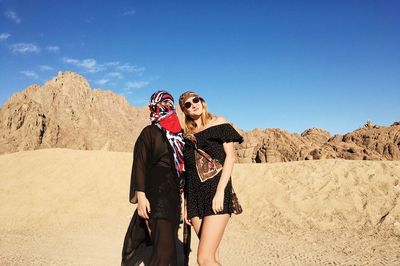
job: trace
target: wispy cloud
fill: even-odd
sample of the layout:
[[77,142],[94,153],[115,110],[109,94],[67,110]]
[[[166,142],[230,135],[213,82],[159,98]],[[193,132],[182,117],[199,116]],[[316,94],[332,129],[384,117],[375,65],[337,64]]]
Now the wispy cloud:
[[102,85],[108,84],[107,83],[111,80],[107,79],[101,79],[94,82],[97,84]]
[[124,74],[120,72],[136,73],[138,75],[142,75],[146,68],[128,64],[130,63],[123,63],[123,64],[118,61],[114,61],[110,62],[102,63],[97,62],[94,58],[85,59],[81,60],[67,57],[62,58],[62,63],[70,64],[78,67],[89,73],[95,73],[107,70],[111,71],[105,75],[109,78],[122,79]]
[[107,76],[118,79],[122,79],[123,77],[123,75],[121,73],[117,72],[111,72],[107,74]]
[[108,62],[104,63],[105,66],[109,67],[116,66],[117,66],[121,63],[118,61],[114,61],[112,62]]
[[83,69],[87,72],[92,73],[96,73],[102,71],[106,69],[104,65],[100,64],[98,64],[96,60],[91,58],[81,60],[64,57],[62,60],[65,63],[74,65]]
[[52,52],[56,53],[60,51],[60,47],[58,46],[47,46],[46,49],[47,50],[50,52]]
[[127,64],[119,65],[115,68],[120,71],[132,73],[137,72],[141,72],[145,71],[145,69],[144,67],[140,67],[128,64],[129,63],[125,63]]
[[31,43],[17,43],[10,46],[10,48],[14,54],[19,54],[34,53],[38,53],[40,52],[40,48],[36,45]]
[[40,65],[39,68],[41,71],[47,71],[54,70],[54,68],[50,66],[46,65]]
[[135,10],[133,9],[129,9],[131,10],[125,10],[122,14],[122,16],[133,16],[135,14]]
[[151,83],[147,81],[135,81],[133,82],[127,82],[125,85],[125,90],[138,89],[143,88],[149,85]]
[[5,16],[13,21],[17,24],[21,23],[22,20],[21,19],[14,11],[10,10],[9,10],[5,12]]
[[39,77],[39,76],[35,71],[29,70],[23,70],[25,71],[20,71],[20,73],[27,77],[35,79],[38,79]]
[[11,35],[12,34],[6,33],[1,33],[0,36],[0,41],[7,40]]

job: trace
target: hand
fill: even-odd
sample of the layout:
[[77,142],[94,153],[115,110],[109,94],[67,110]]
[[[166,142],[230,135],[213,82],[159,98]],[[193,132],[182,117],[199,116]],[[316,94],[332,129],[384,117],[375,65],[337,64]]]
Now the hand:
[[217,214],[219,212],[223,211],[224,203],[224,191],[218,191],[218,189],[212,201],[212,208],[214,213]]
[[192,220],[188,219],[187,212],[187,206],[185,201],[183,211],[183,215],[185,223],[191,226],[192,224],[191,225],[191,221]]
[[149,219],[148,212],[149,214],[151,210],[150,208],[150,204],[144,193],[145,192],[137,192],[138,200],[138,204],[137,211],[138,209],[138,214],[141,218],[148,219]]

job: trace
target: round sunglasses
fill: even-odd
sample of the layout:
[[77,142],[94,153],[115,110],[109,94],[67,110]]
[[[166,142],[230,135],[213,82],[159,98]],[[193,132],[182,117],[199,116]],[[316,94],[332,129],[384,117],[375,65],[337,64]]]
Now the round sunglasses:
[[198,97],[194,97],[192,100],[192,102],[188,101],[184,103],[184,107],[187,109],[189,109],[192,105],[193,104],[197,104],[200,100],[200,98]]

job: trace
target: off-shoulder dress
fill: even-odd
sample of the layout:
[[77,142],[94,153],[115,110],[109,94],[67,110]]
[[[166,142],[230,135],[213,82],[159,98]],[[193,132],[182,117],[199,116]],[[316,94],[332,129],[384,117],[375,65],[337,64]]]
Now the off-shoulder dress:
[[[195,150],[192,143],[188,140],[186,142],[184,152],[186,174],[185,179],[185,195],[187,203],[187,214],[189,219],[196,217],[202,218],[209,215],[214,215],[212,208],[212,201],[216,191],[221,175],[222,171],[216,176],[204,182],[201,182],[196,170],[195,159]],[[207,128],[195,134],[197,142],[197,147],[207,152],[212,158],[217,159],[224,165],[226,155],[223,147],[223,143],[228,142],[243,142],[243,137],[228,123],[224,123]],[[232,185],[231,178],[225,188],[224,197],[224,206],[223,211],[219,212],[218,214],[234,213],[230,205],[232,194]]]

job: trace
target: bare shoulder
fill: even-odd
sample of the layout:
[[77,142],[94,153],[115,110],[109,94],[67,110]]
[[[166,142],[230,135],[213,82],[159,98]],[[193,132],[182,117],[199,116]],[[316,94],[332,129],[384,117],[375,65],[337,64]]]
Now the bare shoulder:
[[213,117],[211,121],[210,126],[214,126],[222,124],[229,123],[227,119],[225,117],[218,115],[213,115]]

